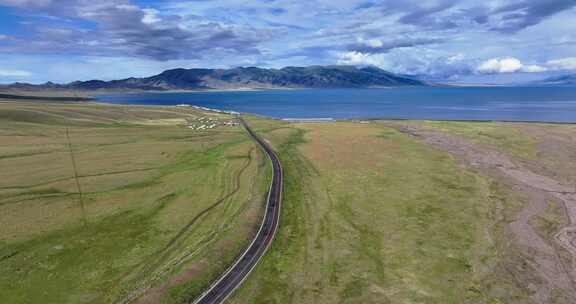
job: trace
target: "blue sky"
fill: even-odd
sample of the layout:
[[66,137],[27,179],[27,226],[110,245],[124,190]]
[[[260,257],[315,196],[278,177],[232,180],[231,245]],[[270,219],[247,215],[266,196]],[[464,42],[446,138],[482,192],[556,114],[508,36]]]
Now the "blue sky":
[[537,79],[552,75],[576,72],[576,0],[405,0],[401,1],[349,0],[206,0],[184,1],[74,0],[0,0],[0,83],[16,81],[38,83],[47,81],[64,82],[93,79],[112,79],[153,75],[166,69],[180,67],[188,68],[197,67],[225,68],[237,66],[281,67],[292,65],[346,64],[355,65],[374,65],[396,73],[419,75],[432,79],[459,82],[504,82]]

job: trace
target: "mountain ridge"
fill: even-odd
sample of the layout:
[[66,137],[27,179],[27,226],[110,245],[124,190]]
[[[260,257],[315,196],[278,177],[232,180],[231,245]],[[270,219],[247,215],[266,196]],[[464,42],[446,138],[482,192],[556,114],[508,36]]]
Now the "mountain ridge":
[[575,86],[576,84],[576,74],[564,74],[566,75],[555,76],[547,78],[534,82],[534,84],[546,86]]
[[57,84],[50,82],[38,85],[19,83],[2,86],[6,88],[27,90],[42,89],[83,90],[201,90],[220,89],[263,89],[286,88],[359,88],[382,87],[415,86],[426,86],[425,82],[403,75],[395,74],[375,67],[335,66],[315,66],[299,67],[291,66],[278,69],[253,67],[240,67],[228,69],[215,69],[197,68],[187,69],[181,68],[166,70],[156,75],[139,78],[134,77],[117,80],[106,81],[100,80],[76,81],[66,84]]

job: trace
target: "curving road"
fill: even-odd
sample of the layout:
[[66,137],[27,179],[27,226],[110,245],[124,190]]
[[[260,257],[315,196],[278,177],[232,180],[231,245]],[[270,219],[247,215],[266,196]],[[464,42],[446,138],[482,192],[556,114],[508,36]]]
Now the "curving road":
[[279,160],[276,154],[269,145],[260,138],[255,133],[240,116],[239,120],[250,136],[268,156],[271,161],[273,171],[271,183],[267,198],[267,202],[264,216],[260,228],[255,237],[247,248],[237,259],[234,264],[215,281],[210,287],[191,303],[196,304],[218,304],[224,302],[229,295],[243,282],[264,254],[271,243],[278,227],[280,213],[282,189],[282,168]]

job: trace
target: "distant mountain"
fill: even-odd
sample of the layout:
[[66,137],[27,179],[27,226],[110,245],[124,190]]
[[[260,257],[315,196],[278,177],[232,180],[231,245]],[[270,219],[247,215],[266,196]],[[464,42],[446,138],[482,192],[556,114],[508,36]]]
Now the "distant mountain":
[[176,69],[168,70],[154,76],[143,78],[131,78],[109,81],[94,80],[86,81],[78,81],[61,85],[50,83],[39,85],[34,85],[18,83],[9,85],[9,87],[28,90],[37,89],[101,90],[188,90],[211,89],[240,89],[291,88],[358,88],[381,87],[414,86],[422,86],[426,83],[406,76],[399,75],[374,67],[334,66],[310,66],[308,67],[287,67],[280,69],[268,69],[253,67],[243,67],[228,69]]
[[567,75],[557,76],[534,82],[534,84],[540,85],[553,86],[576,86],[576,74],[569,74]]

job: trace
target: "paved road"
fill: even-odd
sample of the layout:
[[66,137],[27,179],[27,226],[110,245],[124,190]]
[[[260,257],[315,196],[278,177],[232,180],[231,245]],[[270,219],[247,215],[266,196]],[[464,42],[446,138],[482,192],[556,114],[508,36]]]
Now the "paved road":
[[279,160],[276,154],[267,143],[257,136],[243,119],[239,118],[241,123],[252,138],[268,156],[272,164],[273,173],[270,188],[268,193],[266,209],[259,231],[249,246],[230,268],[201,295],[191,303],[196,304],[213,304],[222,303],[246,278],[266,251],[272,241],[277,229],[279,221],[281,203],[282,185],[282,168]]

